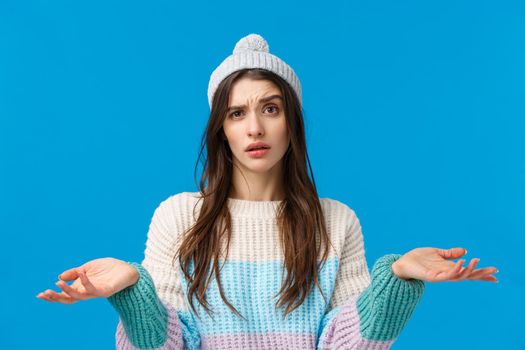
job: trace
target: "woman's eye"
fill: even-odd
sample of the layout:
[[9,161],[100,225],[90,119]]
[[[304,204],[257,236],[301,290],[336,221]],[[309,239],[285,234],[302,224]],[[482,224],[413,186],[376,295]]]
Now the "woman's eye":
[[274,114],[272,113],[277,113],[278,111],[278,107],[276,106],[268,106],[267,108],[275,110],[273,111],[275,112],[270,112],[270,113]]
[[[277,114],[279,110],[279,108],[278,107],[273,105],[274,106],[267,106],[265,109],[265,110],[270,109],[270,114]],[[237,114],[242,112],[240,111],[235,111],[229,114],[230,118],[235,118],[241,115]]]

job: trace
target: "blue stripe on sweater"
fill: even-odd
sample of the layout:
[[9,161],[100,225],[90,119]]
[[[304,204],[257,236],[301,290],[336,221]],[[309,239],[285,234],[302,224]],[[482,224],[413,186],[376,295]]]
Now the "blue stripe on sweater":
[[[275,312],[275,305],[279,298],[277,294],[281,286],[283,261],[271,261],[257,262],[235,261],[229,260],[222,266],[225,261],[221,260],[219,265],[222,288],[226,298],[248,321],[237,316],[224,302],[220,295],[214,275],[206,292],[206,298],[213,312],[213,320],[194,295],[194,306],[202,320],[196,318],[201,335],[225,333],[230,332],[283,332],[302,333],[306,331],[316,334],[318,329],[318,322],[324,314],[335,284],[334,276],[339,268],[339,260],[336,256],[328,259],[319,273],[319,283],[327,300],[326,303],[315,283],[312,291],[300,307],[283,319],[284,307]],[[181,272],[181,282],[184,292],[187,292],[187,284]],[[190,272],[193,267],[190,263]]]

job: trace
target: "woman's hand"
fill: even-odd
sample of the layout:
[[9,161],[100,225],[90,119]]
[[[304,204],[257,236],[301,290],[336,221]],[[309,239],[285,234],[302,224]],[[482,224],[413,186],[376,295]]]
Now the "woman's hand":
[[478,280],[483,281],[500,282],[492,274],[499,272],[495,267],[488,267],[475,270],[474,269],[480,258],[473,258],[467,267],[463,267],[464,259],[454,262],[447,260],[459,258],[467,253],[466,249],[462,248],[441,249],[428,247],[429,248],[417,248],[410,251],[404,255],[392,264],[392,269],[397,276],[403,279],[417,279],[432,282],[443,282],[447,281],[454,282],[466,280]]
[[[98,297],[106,298],[118,292],[123,289],[136,283],[139,279],[139,275],[136,269],[125,261],[112,258],[100,258],[87,262],[81,266],[64,271],[58,276],[61,280],[55,283],[63,291],[59,293],[49,289],[37,295],[38,298],[53,302],[60,302],[66,304],[71,304],[81,300],[85,300]],[[63,281],[75,281],[70,285]]]

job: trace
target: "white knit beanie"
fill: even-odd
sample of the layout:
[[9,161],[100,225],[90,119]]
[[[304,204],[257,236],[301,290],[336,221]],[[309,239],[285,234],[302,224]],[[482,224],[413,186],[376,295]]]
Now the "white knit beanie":
[[208,87],[208,101],[211,110],[213,98],[216,90],[219,85],[227,76],[236,71],[246,68],[261,68],[272,72],[278,75],[286,81],[293,89],[296,93],[300,103],[302,106],[302,92],[300,82],[293,69],[286,63],[278,57],[269,52],[269,46],[265,39],[259,34],[249,34],[239,40],[236,44],[232,54],[222,61],[222,62],[211,74]]

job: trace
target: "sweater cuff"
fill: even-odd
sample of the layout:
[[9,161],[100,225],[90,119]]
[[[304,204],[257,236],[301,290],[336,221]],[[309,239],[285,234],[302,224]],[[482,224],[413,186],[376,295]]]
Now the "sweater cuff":
[[[148,272],[141,264],[134,262],[127,262],[139,272],[139,278],[137,282],[110,296],[107,299],[114,308],[118,312],[126,333],[132,343],[140,348],[161,346],[166,341],[168,324],[168,313],[166,308],[158,297],[151,276]],[[144,334],[148,334],[148,339],[144,339]]]
[[364,338],[372,340],[381,340],[385,341],[395,339],[399,335],[406,325],[422,296],[425,288],[425,284],[423,280],[415,279],[406,280],[399,277],[392,271],[392,264],[399,259],[402,255],[398,254],[387,254],[378,259],[374,265],[371,276],[371,284],[359,297],[357,301],[357,308],[361,322],[361,333]]

